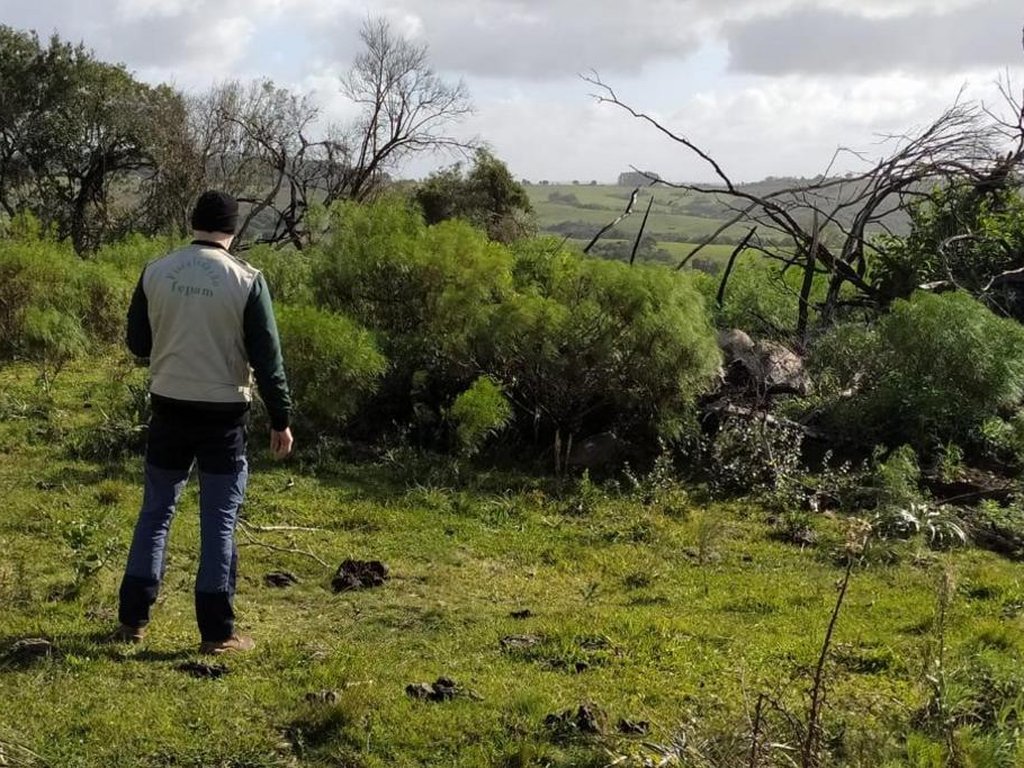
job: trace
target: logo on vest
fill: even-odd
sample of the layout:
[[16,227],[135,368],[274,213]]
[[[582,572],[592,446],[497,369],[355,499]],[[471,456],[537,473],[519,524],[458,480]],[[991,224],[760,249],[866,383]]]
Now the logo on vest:
[[171,283],[171,292],[188,297],[194,296],[207,297],[214,297],[220,284],[220,277],[215,271],[214,266],[204,259],[193,258],[183,262],[172,270],[167,276]]

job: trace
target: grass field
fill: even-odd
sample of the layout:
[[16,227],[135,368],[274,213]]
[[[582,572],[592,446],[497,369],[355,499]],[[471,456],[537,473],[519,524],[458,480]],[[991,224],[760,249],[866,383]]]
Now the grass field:
[[[240,625],[260,643],[253,655],[226,658],[221,679],[195,679],[178,670],[197,647],[191,597],[198,538],[195,488],[186,493],[171,539],[168,575],[149,638],[138,648],[103,643],[115,621],[117,585],[140,495],[140,460],[84,461],[68,448],[89,440],[103,424],[102,393],[113,363],[94,359],[62,373],[48,398],[39,392],[30,366],[0,367],[0,607],[0,766],[639,766],[674,744],[680,765],[748,765],[753,714],[760,692],[787,712],[766,711],[763,765],[786,765],[807,709],[807,692],[843,571],[834,558],[843,536],[839,521],[817,518],[818,545],[801,547],[774,539],[766,512],[753,505],[706,503],[700,490],[661,486],[647,494],[464,470],[461,482],[437,468],[444,463],[400,454],[356,466],[335,460],[308,434],[297,435],[302,452],[287,464],[270,464],[259,436],[241,540]],[[922,735],[939,639],[945,643],[943,675],[984,687],[1020,680],[1024,591],[1018,567],[980,550],[934,553],[915,540],[888,548],[887,557],[855,569],[827,667],[826,730],[831,766],[943,765],[941,734]],[[336,595],[328,588],[333,567],[347,557],[385,560],[394,577],[381,588]],[[413,700],[404,688],[442,676],[455,679],[467,694],[439,703]],[[594,734],[555,717],[584,703],[592,707]],[[13,652],[16,641],[46,637],[54,652],[40,659]],[[265,573],[290,570],[301,582],[286,590],[265,585]],[[947,576],[956,584],[941,623],[937,587]],[[621,719],[650,724],[645,736],[625,735],[616,727]],[[1024,765],[1024,754],[1012,746],[1004,761],[965,765]],[[316,529],[260,532],[275,525]]]
[[[624,210],[632,192],[630,188],[608,185],[534,185],[526,187],[535,210],[540,230],[569,236],[574,240],[586,242],[604,226],[616,219]],[[632,213],[615,227],[615,231],[631,241],[640,228],[648,202],[653,195],[655,202],[644,232],[656,240],[659,248],[695,242],[715,232],[727,218],[727,211],[713,199],[670,188],[659,187],[642,189]],[[727,228],[721,235],[733,242],[747,231],[741,225]],[[718,258],[718,254],[708,254],[709,258]],[[608,235],[607,240],[615,240],[614,235]],[[570,202],[569,195],[576,199]]]

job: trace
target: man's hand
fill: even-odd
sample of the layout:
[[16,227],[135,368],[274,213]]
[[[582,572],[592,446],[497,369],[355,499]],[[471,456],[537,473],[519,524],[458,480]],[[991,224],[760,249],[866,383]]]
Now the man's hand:
[[291,453],[293,446],[293,437],[290,428],[285,428],[283,431],[271,430],[270,450],[273,458],[280,460],[285,458]]

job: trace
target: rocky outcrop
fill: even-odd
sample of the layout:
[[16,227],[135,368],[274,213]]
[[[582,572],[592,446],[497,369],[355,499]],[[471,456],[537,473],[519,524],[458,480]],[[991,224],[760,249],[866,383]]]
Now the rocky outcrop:
[[805,396],[813,393],[813,384],[800,356],[780,343],[764,340],[755,342],[749,335],[737,328],[719,333],[719,345],[722,350],[724,359],[724,380],[727,385],[745,388],[764,395],[791,394]]

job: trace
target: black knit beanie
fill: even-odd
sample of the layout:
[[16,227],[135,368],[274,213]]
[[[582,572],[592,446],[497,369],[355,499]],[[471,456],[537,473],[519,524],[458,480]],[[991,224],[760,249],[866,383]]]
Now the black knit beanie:
[[224,192],[210,190],[203,193],[199,198],[192,213],[191,223],[194,230],[220,233],[235,234],[238,223],[238,204],[234,197]]

